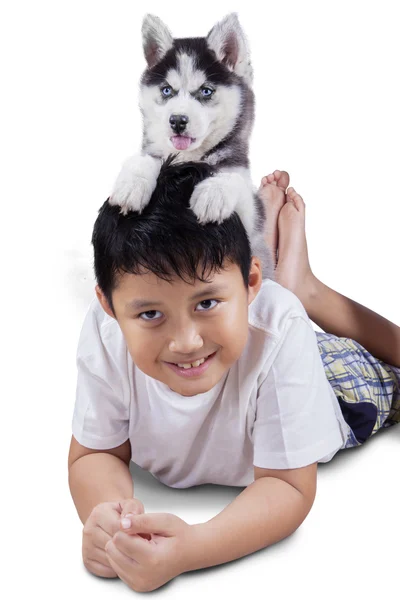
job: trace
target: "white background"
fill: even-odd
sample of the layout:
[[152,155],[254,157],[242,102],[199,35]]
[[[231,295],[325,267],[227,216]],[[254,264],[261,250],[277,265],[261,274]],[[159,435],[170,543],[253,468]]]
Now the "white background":
[[[97,211],[108,195],[123,159],[141,146],[141,120],[137,103],[138,81],[144,66],[140,30],[144,11],[155,13],[167,23],[175,37],[204,36],[218,19],[236,9],[250,41],[255,72],[256,122],[251,145],[252,174],[255,182],[276,168],[287,169],[307,205],[307,232],[311,262],[317,276],[329,285],[399,324],[398,222],[400,217],[398,178],[400,125],[398,80],[400,48],[396,2],[340,1],[211,2],[57,1],[14,2],[4,3],[0,14],[1,73],[1,193],[2,413],[1,457],[2,465],[2,576],[0,594],[19,599],[36,592],[43,598],[127,598],[135,594],[120,581],[97,578],[85,571],[81,559],[81,525],[70,496],[67,481],[67,461],[75,388],[75,351],[83,316],[93,293],[90,238]],[[236,597],[300,599],[398,597],[400,429],[380,433],[364,447],[342,453],[320,470],[318,495],[313,510],[299,531],[286,541],[235,562],[181,576],[158,592],[167,598],[219,598],[222,594]],[[208,520],[229,503],[241,490],[210,485],[181,491],[168,488],[134,467],[135,491],[148,512],[172,512],[191,523]]]

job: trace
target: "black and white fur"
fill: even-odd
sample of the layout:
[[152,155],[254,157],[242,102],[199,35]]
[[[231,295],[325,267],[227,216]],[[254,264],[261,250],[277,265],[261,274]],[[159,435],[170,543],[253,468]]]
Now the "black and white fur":
[[[142,26],[143,46],[147,67],[141,78],[139,102],[143,120],[142,152],[128,159],[123,166],[109,200],[111,204],[121,206],[121,211],[126,214],[129,210],[140,211],[147,205],[154,190],[162,161],[172,153],[178,153],[177,159],[181,161],[205,161],[215,167],[214,176],[202,181],[196,186],[189,204],[200,222],[222,221],[236,211],[245,227],[252,245],[252,252],[261,258],[264,278],[273,278],[274,267],[271,254],[264,242],[265,209],[251,180],[248,155],[249,141],[254,119],[254,94],[252,90],[253,74],[247,42],[236,13],[232,13],[214,26],[206,37],[174,39],[165,24],[156,16],[146,14]],[[178,144],[191,142],[187,149],[177,149],[172,140]]]

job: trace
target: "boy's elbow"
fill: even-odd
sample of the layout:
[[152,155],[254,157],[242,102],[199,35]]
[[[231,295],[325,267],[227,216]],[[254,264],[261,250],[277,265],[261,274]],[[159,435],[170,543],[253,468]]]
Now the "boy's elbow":
[[80,444],[72,434],[68,458],[68,472],[74,463],[79,459],[87,455],[101,453],[110,454],[120,459],[129,467],[131,456],[131,446],[129,438],[122,444],[114,448],[97,450],[86,447]]

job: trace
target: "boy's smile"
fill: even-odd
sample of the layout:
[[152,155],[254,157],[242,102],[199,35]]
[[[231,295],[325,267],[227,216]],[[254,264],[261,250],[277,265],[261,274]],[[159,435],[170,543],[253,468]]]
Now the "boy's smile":
[[174,372],[183,377],[193,377],[202,375],[208,368],[216,356],[218,351],[213,352],[213,353],[206,355],[199,359],[193,360],[187,360],[186,364],[181,362],[176,363],[172,362],[165,362]]
[[242,273],[238,265],[229,263],[219,272],[214,272],[207,276],[208,283],[196,280],[191,284],[177,277],[168,282],[151,273],[139,275],[124,273],[118,279],[118,286],[113,292],[114,316],[100,288],[96,285],[96,293],[105,311],[118,321],[133,361],[138,368],[149,376],[164,383],[180,395],[191,396],[210,391],[242,353],[248,337],[248,306],[258,293],[262,280],[260,261],[253,256],[248,289],[244,285]]

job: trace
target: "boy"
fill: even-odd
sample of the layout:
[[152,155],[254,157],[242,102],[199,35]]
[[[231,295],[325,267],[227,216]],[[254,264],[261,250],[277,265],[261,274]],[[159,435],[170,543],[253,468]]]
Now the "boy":
[[[195,185],[212,173],[205,163],[174,164],[170,159],[163,166],[150,203],[142,213],[119,214],[119,208],[104,202],[94,227],[93,238],[97,297],[90,306],[80,336],[77,358],[78,380],[69,459],[69,484],[76,507],[83,524],[83,561],[94,575],[120,578],[135,591],[152,591],[183,572],[227,562],[256,551],[291,534],[306,518],[315,498],[317,463],[328,461],[342,448],[361,444],[379,428],[399,421],[400,327],[326,287],[314,277],[308,261],[304,219],[304,202],[289,185],[288,174],[277,171],[263,180],[261,192],[266,203],[267,223],[266,240],[277,257],[276,282],[262,279],[259,259],[253,256],[242,224],[236,213],[221,224],[199,225],[188,204]],[[128,466],[131,459],[168,486],[186,487],[207,483],[246,487],[218,516],[205,523],[191,525],[169,513],[144,514],[143,504],[135,498]],[[315,333],[307,316],[331,334]]]

